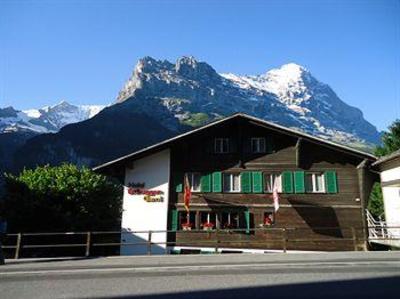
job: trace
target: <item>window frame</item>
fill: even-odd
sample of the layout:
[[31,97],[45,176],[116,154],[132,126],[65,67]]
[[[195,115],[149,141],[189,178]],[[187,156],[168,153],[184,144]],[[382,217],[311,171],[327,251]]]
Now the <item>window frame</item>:
[[[177,231],[183,231],[183,229],[182,224],[187,222],[182,221],[182,219],[187,220],[186,216],[187,214],[187,212],[183,210],[178,210],[178,227]],[[196,225],[197,219],[196,221],[197,215],[196,211],[190,211],[189,214],[190,224],[192,224],[191,228],[193,229],[197,229]]]
[[[282,173],[280,172],[263,172],[263,178],[264,188],[263,192],[266,193],[273,193],[273,191],[274,181],[273,181],[271,180],[272,176],[278,176],[279,178],[279,180],[278,193],[282,193],[283,191],[282,177]],[[265,184],[265,176],[268,175],[270,176],[271,189],[272,188],[269,192],[269,190],[266,190],[267,184]]]
[[[313,193],[322,194],[326,193],[326,187],[325,176],[324,172],[307,172],[306,171],[304,181],[305,179],[304,185],[305,189],[305,193]],[[317,183],[317,175],[320,175],[322,179],[322,189],[320,190],[316,190]],[[310,190],[308,189],[307,178],[310,174],[312,177],[312,181],[311,179],[312,185],[312,190]]]
[[[201,173],[199,172],[188,172],[185,174],[189,176],[189,179],[191,188],[191,192],[196,193],[202,192],[201,191]],[[193,185],[194,187],[194,175],[198,175],[199,177],[199,181],[198,190],[194,190]]]
[[[214,140],[214,153],[219,154],[226,154],[230,152],[230,139],[227,137],[216,137]],[[224,142],[226,142],[226,151],[224,151]],[[218,143],[219,142],[221,143]]]
[[[274,227],[276,224],[276,212],[272,209],[268,209],[263,212],[263,216],[262,223],[259,224],[259,226],[265,228]],[[267,215],[272,215],[272,220],[270,216],[269,218],[271,219],[271,222],[268,226],[265,222],[265,220]]]
[[[250,145],[252,153],[266,153],[266,138],[264,137],[252,137],[250,141]],[[254,150],[253,147],[253,141],[258,141],[256,142],[257,146],[257,150]],[[263,144],[264,146],[265,147],[261,148],[261,140],[265,141],[264,142]]]
[[[232,229],[236,229],[240,228],[240,215],[239,211],[230,211],[232,210],[224,211],[224,210],[219,213],[220,218],[219,222],[220,226],[220,229],[224,229],[227,230]],[[224,222],[224,216],[226,216],[226,222]]]
[[[198,220],[199,224],[199,228],[200,230],[204,230],[204,224],[208,222],[208,218],[210,219],[210,223],[213,223],[214,226],[209,230],[215,230],[219,228],[219,223],[218,212],[210,211],[200,211],[198,215],[199,219]],[[203,216],[205,216],[206,220],[206,222],[203,222]]]
[[[241,174],[237,172],[223,172],[222,175],[222,189],[223,193],[240,193],[241,191]],[[238,176],[239,180],[238,181],[238,186],[239,186],[238,190],[233,190],[232,186],[233,187],[234,186],[233,181],[234,181],[233,178],[234,175]],[[229,185],[229,190],[226,190],[225,187],[225,176],[228,175],[230,176]]]

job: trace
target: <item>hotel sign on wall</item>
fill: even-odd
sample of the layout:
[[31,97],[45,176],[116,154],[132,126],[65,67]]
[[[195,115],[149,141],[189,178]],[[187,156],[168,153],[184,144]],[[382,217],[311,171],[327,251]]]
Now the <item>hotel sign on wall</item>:
[[128,194],[133,195],[143,195],[146,202],[163,202],[164,198],[163,199],[164,192],[160,190],[149,190],[145,188],[145,183],[129,183],[128,186]]

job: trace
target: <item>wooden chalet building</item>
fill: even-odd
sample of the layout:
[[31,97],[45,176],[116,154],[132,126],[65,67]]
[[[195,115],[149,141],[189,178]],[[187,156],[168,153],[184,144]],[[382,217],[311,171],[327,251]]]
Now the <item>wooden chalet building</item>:
[[[147,232],[136,232],[152,230],[152,253],[162,253],[173,250],[190,250],[247,251],[289,250],[314,251],[367,250],[367,233],[365,217],[365,210],[372,184],[379,179],[376,173],[370,170],[370,166],[376,159],[373,155],[340,145],[250,116],[238,113],[96,167],[95,171],[122,178],[125,186],[123,204],[122,230],[134,233],[122,235],[122,243],[146,242],[149,237]],[[183,200],[183,183],[185,173],[189,178],[192,191],[190,206],[190,228],[188,228]],[[148,246],[144,244],[133,246],[121,246],[121,254],[142,254],[148,252]],[[275,213],[272,195],[272,190],[276,179],[279,192],[279,209]],[[161,243],[169,241],[167,248]]]

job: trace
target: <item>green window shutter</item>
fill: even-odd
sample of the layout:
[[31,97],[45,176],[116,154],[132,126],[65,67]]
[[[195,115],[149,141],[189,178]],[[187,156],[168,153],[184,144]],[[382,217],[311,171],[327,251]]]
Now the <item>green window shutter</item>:
[[212,192],[222,193],[222,173],[220,172],[213,172],[212,177]]
[[251,176],[251,172],[242,172],[240,176],[241,182],[241,192],[244,193],[251,193],[252,191]]
[[325,174],[326,192],[329,193],[338,193],[337,180],[336,172],[334,171],[326,171]]
[[286,193],[293,193],[293,175],[291,171],[284,171],[283,173],[282,171],[283,187],[283,192]]
[[252,172],[252,179],[253,193],[262,193],[263,191],[263,185],[262,172]]
[[179,193],[182,192],[183,192],[183,177],[182,173],[175,173],[174,178],[175,192]]
[[176,231],[178,230],[178,211],[175,209],[174,209],[170,211],[171,215],[171,230]]
[[249,210],[245,210],[247,211],[244,211],[245,220],[246,228],[246,233],[249,234],[250,232],[250,214]]
[[304,171],[295,171],[294,174],[294,180],[295,186],[294,184],[295,189],[295,193],[305,193],[305,175]]
[[205,174],[201,176],[201,183],[200,181],[201,187],[201,192],[211,192],[211,174]]

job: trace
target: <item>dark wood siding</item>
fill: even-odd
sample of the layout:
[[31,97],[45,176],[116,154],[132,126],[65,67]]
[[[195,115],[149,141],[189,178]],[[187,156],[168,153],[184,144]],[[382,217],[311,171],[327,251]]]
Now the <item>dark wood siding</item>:
[[[270,172],[294,171],[299,170],[315,172],[336,171],[338,192],[333,194],[320,193],[288,194],[280,194],[280,208],[276,214],[273,229],[267,229],[250,234],[236,233],[217,236],[221,247],[246,247],[268,249],[281,249],[283,245],[283,233],[288,237],[287,248],[293,250],[352,250],[365,248],[362,228],[364,224],[362,216],[362,207],[360,199],[359,177],[357,167],[363,159],[303,140],[265,128],[238,119],[212,128],[204,132],[190,136],[179,142],[175,143],[171,149],[171,178],[177,173],[193,172],[210,173],[215,171],[230,172],[255,171]],[[264,211],[273,209],[272,194],[194,193],[191,202],[191,210],[215,211],[219,212],[232,207],[250,209],[253,224],[256,228],[263,220]],[[211,245],[216,239],[215,232],[201,232],[179,231],[171,238],[176,239],[177,245],[194,245],[193,240],[208,240]],[[273,146],[273,152],[268,154],[255,154],[251,152],[250,137],[265,137]],[[215,137],[230,137],[232,152],[225,154],[214,154],[214,141]],[[183,211],[183,193],[177,193],[171,187],[170,206]],[[355,228],[356,241],[352,240],[353,235],[351,227]],[[332,240],[328,242],[318,241],[318,237]],[[307,239],[311,241],[295,241],[295,239]],[[287,228],[285,233],[281,228]]]

